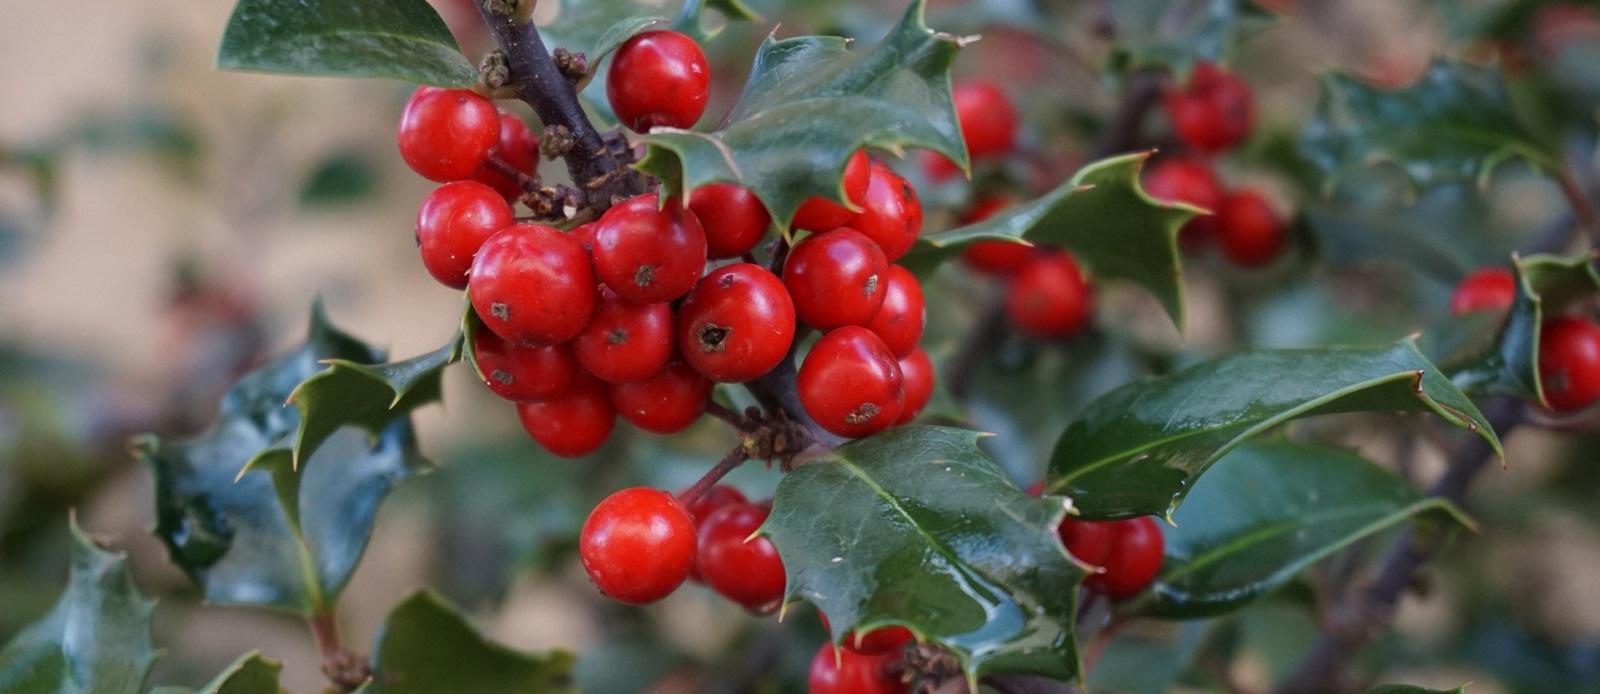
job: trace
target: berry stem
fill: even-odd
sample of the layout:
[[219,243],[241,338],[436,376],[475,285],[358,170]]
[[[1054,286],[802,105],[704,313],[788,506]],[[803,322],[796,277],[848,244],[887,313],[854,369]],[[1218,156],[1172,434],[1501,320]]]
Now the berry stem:
[[994,349],[1006,336],[1008,325],[1004,305],[1004,294],[996,294],[987,300],[970,330],[966,333],[946,367],[945,376],[945,385],[952,398],[964,401],[969,393],[973,375],[984,356],[994,353]]
[[750,430],[750,424],[744,416],[713,400],[707,403],[706,413],[711,415],[727,423],[741,431],[746,431]]
[[486,163],[487,167],[517,182],[524,192],[532,192],[538,190],[541,186],[541,180],[535,175],[530,175],[518,169],[517,167],[496,154],[490,156]]
[[730,472],[741,465],[749,459],[749,454],[745,447],[742,443],[733,449],[711,468],[696,482],[679,496],[679,502],[686,506],[694,503],[704,492],[712,487]]
[[307,618],[321,659],[321,667],[324,674],[341,692],[352,692],[370,680],[371,673],[364,659],[346,648],[340,638],[335,612],[331,608],[318,610]]
[[1586,194],[1570,166],[1562,167],[1557,177],[1561,192],[1570,204],[1577,219],[1596,243],[1600,243],[1600,211],[1597,210],[1593,200]]

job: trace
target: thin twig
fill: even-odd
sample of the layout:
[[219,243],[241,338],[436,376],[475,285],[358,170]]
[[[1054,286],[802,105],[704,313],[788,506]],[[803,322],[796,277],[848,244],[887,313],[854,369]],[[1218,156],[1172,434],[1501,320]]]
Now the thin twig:
[[706,413],[729,424],[739,430],[744,432],[749,426],[750,422],[742,415],[719,403],[711,400],[707,405]]
[[1007,333],[1008,326],[1003,293],[995,293],[979,310],[978,316],[971,328],[966,333],[946,366],[944,380],[947,391],[957,400],[965,400],[969,393],[973,377],[982,359],[993,352],[996,345],[1003,341]]
[[742,443],[732,450],[721,460],[704,474],[699,480],[679,495],[680,502],[685,505],[691,505],[706,491],[712,487],[730,472],[738,467],[748,460],[750,456],[744,444]]
[[1576,217],[1594,242],[1600,243],[1600,212],[1596,208],[1594,202],[1582,188],[1570,167],[1563,167],[1556,176],[1562,193],[1571,206]]
[[342,692],[351,692],[365,684],[371,677],[371,671],[364,659],[346,648],[340,638],[335,612],[332,608],[317,610],[307,618],[321,659],[321,668],[325,676]]
[[496,154],[491,156],[486,163],[487,167],[515,181],[524,192],[532,192],[538,190],[541,186],[541,180],[535,175],[531,175],[519,169],[513,164]]

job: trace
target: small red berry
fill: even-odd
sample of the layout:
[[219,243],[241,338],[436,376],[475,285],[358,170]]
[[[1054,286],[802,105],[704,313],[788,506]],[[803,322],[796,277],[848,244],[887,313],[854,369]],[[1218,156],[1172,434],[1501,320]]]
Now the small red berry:
[[1136,595],[1152,583],[1160,570],[1164,555],[1164,541],[1161,528],[1154,518],[1146,516],[1137,518],[1109,522],[1115,531],[1112,545],[1103,562],[1104,572],[1085,579],[1085,586],[1105,593],[1115,601]]
[[687,511],[673,495],[655,489],[635,487],[618,491],[605,498],[592,510],[581,529],[579,548],[580,560],[591,580],[602,593],[621,602],[638,605],[654,602],[672,593],[687,578],[695,558],[695,526]]
[[610,383],[628,383],[644,380],[661,371],[672,357],[675,341],[671,306],[666,303],[640,304],[625,301],[608,289],[603,289],[601,302],[588,325],[572,342],[573,353],[585,370]]
[[801,403],[805,410],[823,428],[839,436],[855,438],[876,433],[893,425],[903,410],[905,399],[903,378],[897,361],[882,340],[869,330],[858,326],[846,326],[829,332],[817,341],[806,356],[798,374],[797,385]]
[[907,690],[904,684],[891,677],[888,666],[899,658],[894,653],[878,656],[862,655],[847,649],[835,649],[832,644],[824,643],[813,657],[808,674],[808,694],[902,694]]
[[911,184],[885,165],[875,162],[871,165],[871,175],[866,195],[862,203],[863,210],[848,221],[848,226],[864,234],[879,245],[889,262],[894,262],[907,253],[918,238],[923,220],[923,214],[919,198]]
[[924,297],[920,283],[911,272],[898,265],[891,265],[883,277],[883,301],[877,312],[866,326],[882,339],[897,358],[905,357],[916,349],[923,333],[926,321]]
[[795,246],[786,258],[783,269],[783,282],[793,301],[798,319],[814,327],[825,330],[846,325],[865,325],[877,313],[884,299],[887,262],[881,249],[868,237],[850,228],[840,228],[810,235]]
[[764,613],[776,609],[783,596],[786,578],[783,564],[771,541],[764,537],[751,537],[766,519],[770,511],[770,504],[734,503],[719,508],[699,523],[696,567],[705,583],[720,594],[753,612]]
[[[500,116],[499,142],[494,154],[522,173],[531,175],[536,171],[539,143],[538,138],[519,116],[501,111]],[[508,200],[515,201],[524,193],[519,181],[486,165],[474,173],[473,180],[491,186]]]
[[1542,387],[1550,408],[1561,413],[1587,408],[1600,398],[1600,327],[1593,321],[1575,316],[1562,316],[1544,322],[1540,332],[1539,369]]
[[932,362],[922,349],[914,349],[910,354],[898,360],[906,398],[902,410],[896,424],[906,424],[916,419],[931,399],[934,388],[936,376]]
[[1104,567],[1116,541],[1118,526],[1116,522],[1105,522],[1085,521],[1069,517],[1063,520],[1057,529],[1058,535],[1068,552],[1079,561],[1092,566]]
[[735,258],[751,251],[766,234],[771,222],[770,215],[760,200],[748,189],[732,183],[713,183],[695,189],[690,197],[690,209],[702,225],[707,241],[709,257],[715,259]]
[[468,283],[468,273],[476,253],[490,236],[514,222],[513,211],[503,198],[490,187],[471,181],[457,181],[442,185],[424,198],[417,215],[416,236],[424,267],[438,282],[455,289],[464,289]]
[[665,435],[679,432],[696,422],[704,412],[712,393],[713,384],[683,362],[672,362],[653,376],[636,382],[615,384],[610,387],[611,400],[619,415],[638,428],[653,433]]
[[699,221],[692,212],[682,208],[677,199],[668,199],[665,208],[658,207],[658,196],[653,193],[647,193],[611,207],[596,223],[592,250],[596,272],[603,282],[624,299],[639,303],[655,303],[675,300],[693,288],[707,261],[707,240]]
[[483,324],[498,335],[510,341],[543,344],[564,342],[578,335],[588,323],[599,301],[597,282],[588,257],[578,242],[567,234],[551,227],[535,224],[520,224],[504,228],[485,242],[472,263],[468,290],[473,307]]
[[963,136],[970,156],[975,160],[1009,152],[1014,145],[1018,127],[1018,114],[1005,92],[995,84],[983,80],[956,84],[951,92]]
[[614,427],[615,413],[605,384],[587,373],[580,373],[575,382],[561,395],[543,400],[517,404],[517,410],[520,422],[531,437],[550,452],[560,457],[579,457],[593,452],[605,443]]
[[1092,313],[1093,291],[1073,257],[1064,251],[1041,254],[1029,262],[1014,279],[1006,298],[1007,313],[1013,323],[1031,335],[1046,339],[1068,337],[1083,329],[1089,322]]
[[707,105],[710,71],[704,52],[693,39],[681,33],[657,29],[635,35],[617,49],[608,72],[606,88],[608,102],[622,123],[637,132],[647,132],[655,127],[691,128],[701,116]]
[[1206,153],[1214,153],[1233,148],[1246,139],[1254,126],[1254,100],[1250,87],[1234,74],[1210,63],[1201,63],[1195,67],[1186,85],[1167,91],[1163,98],[1165,109],[1176,133],[1191,148]]
[[[1220,208],[1224,195],[1222,186],[1216,175],[1209,166],[1197,160],[1174,158],[1160,160],[1150,166],[1144,175],[1143,184],[1145,191],[1152,197],[1160,201],[1186,203],[1214,213]],[[1213,216],[1201,215],[1192,219],[1181,229],[1180,242],[1188,249],[1196,249],[1211,239],[1216,223]]]
[[1266,198],[1258,192],[1250,190],[1240,190],[1227,194],[1217,211],[1215,222],[1218,239],[1225,256],[1233,263],[1249,267],[1264,265],[1277,257],[1285,246],[1286,236],[1283,222],[1279,219]]
[[428,179],[440,182],[456,181],[471,178],[487,160],[500,138],[500,121],[497,110],[489,100],[466,89],[419,88],[410,98],[403,111],[396,137],[401,156],[414,171]]
[[[1035,249],[1031,244],[996,240],[985,240],[975,242],[963,251],[963,260],[971,267],[987,274],[998,275],[1010,275],[1019,270],[1034,253]],[[985,221],[1012,202],[1004,196],[991,195],[977,199],[970,208],[957,219],[960,225],[970,225]]]
[[961,175],[961,169],[947,157],[937,152],[929,150],[920,150],[917,158],[924,175],[931,181],[935,183],[941,183]]
[[[803,201],[792,218],[792,228],[814,231],[824,231],[847,225],[855,212],[825,197],[814,196]],[[857,150],[847,161],[842,173],[840,183],[844,198],[857,207],[864,205],[870,181],[870,159],[864,150]]]
[[540,346],[518,344],[506,341],[490,331],[483,330],[474,335],[473,346],[474,360],[483,377],[485,386],[496,395],[515,402],[535,401],[560,396],[578,379],[579,365],[567,343]]
[[1500,311],[1510,308],[1514,301],[1516,290],[1516,282],[1514,274],[1508,269],[1497,267],[1491,267],[1478,270],[1470,274],[1458,284],[1451,296],[1450,305],[1450,314],[1458,316],[1477,311]]
[[697,371],[713,381],[727,383],[746,382],[764,375],[784,359],[793,341],[795,332],[795,309],[790,297],[780,280],[766,269],[747,263],[737,263],[715,269],[701,279],[679,310],[679,349],[685,361]]

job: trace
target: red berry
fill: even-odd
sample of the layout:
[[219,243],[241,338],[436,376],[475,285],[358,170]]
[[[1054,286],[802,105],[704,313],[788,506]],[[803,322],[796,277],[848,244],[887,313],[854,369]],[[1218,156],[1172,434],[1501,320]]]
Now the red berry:
[[489,100],[466,89],[419,88],[410,98],[403,111],[396,137],[401,156],[414,171],[426,178],[440,182],[458,181],[472,177],[487,160],[500,138],[500,122],[496,108]]
[[[843,648],[864,655],[884,655],[898,650],[915,638],[913,633],[905,627],[891,626],[875,629],[863,636],[855,629],[846,634],[842,640]],[[824,631],[831,633],[831,626],[825,614],[819,611],[818,616]]]
[[848,225],[866,235],[881,247],[888,261],[893,262],[906,254],[918,238],[922,226],[923,214],[918,196],[911,184],[885,165],[873,161],[868,189],[862,204],[863,210],[848,221]]
[[[963,259],[970,266],[984,273],[996,275],[1009,275],[1015,273],[1034,254],[1033,245],[1016,242],[993,240],[976,241],[963,251]],[[1011,203],[1005,196],[991,195],[977,199],[970,208],[957,219],[962,226],[983,222]]]
[[[814,196],[802,202],[792,219],[792,228],[814,231],[824,231],[847,225],[855,212],[825,197]],[[872,163],[864,150],[857,150],[847,161],[842,173],[840,183],[844,198],[857,207],[864,205],[871,177],[870,167]]]
[[705,583],[720,594],[754,612],[769,612],[777,607],[783,596],[786,578],[783,564],[773,544],[765,537],[750,537],[766,519],[770,511],[770,505],[753,503],[733,503],[718,509],[699,523],[696,567]]
[[918,154],[918,161],[924,175],[934,183],[940,183],[958,176],[963,172],[956,164],[940,153],[928,150],[920,150]]
[[576,240],[555,228],[536,224],[519,224],[503,229],[485,242],[474,260],[469,274],[469,295],[475,311],[485,326],[508,341],[541,344],[552,344],[566,341],[578,335],[588,323],[599,301],[597,283],[588,256]]
[[795,309],[790,297],[780,280],[764,268],[748,263],[737,263],[715,269],[701,279],[679,310],[679,349],[685,361],[697,371],[713,381],[728,383],[751,381],[768,372],[786,357],[795,335]]
[[1089,322],[1092,311],[1093,291],[1072,256],[1064,251],[1041,254],[1030,261],[1014,279],[1006,298],[1006,309],[1012,323],[1033,336],[1046,339],[1068,337],[1083,329]]
[[[1222,185],[1210,167],[1198,160],[1175,158],[1161,160],[1151,165],[1144,175],[1143,186],[1147,193],[1156,200],[1185,203],[1213,212],[1220,208],[1224,195]],[[1202,215],[1194,218],[1181,229],[1180,240],[1187,249],[1195,249],[1207,242],[1215,231],[1215,217]]]
[[612,207],[598,220],[594,229],[593,254],[595,268],[602,281],[624,299],[639,303],[653,303],[675,300],[693,288],[707,261],[707,241],[703,229],[694,214],[682,208],[677,199],[669,199],[664,208],[658,208],[658,196],[648,192]]
[[892,676],[888,666],[898,659],[897,653],[875,656],[858,654],[848,649],[835,649],[830,643],[824,643],[813,657],[808,674],[808,694],[903,694],[908,688]]
[[644,380],[661,371],[673,355],[674,337],[671,306],[667,303],[637,304],[623,300],[607,288],[602,292],[602,301],[588,325],[572,342],[574,354],[584,369],[605,381],[612,383],[628,383]]
[[1181,88],[1168,90],[1163,99],[1166,111],[1176,133],[1188,146],[1201,152],[1212,153],[1233,148],[1246,139],[1254,126],[1254,101],[1250,87],[1235,75],[1211,63],[1200,63],[1191,73],[1188,83]]
[[1540,331],[1539,369],[1542,387],[1550,408],[1561,413],[1587,408],[1600,398],[1600,328],[1595,322],[1576,316],[1563,316],[1546,321]]
[[1510,308],[1514,301],[1516,290],[1516,282],[1514,274],[1510,270],[1500,267],[1491,267],[1478,270],[1470,274],[1457,285],[1450,299],[1450,313],[1457,316],[1478,311],[1500,311]]
[[569,233],[582,247],[586,253],[592,253],[595,235],[596,223],[591,221],[590,223],[582,224],[570,230]]
[[882,305],[866,326],[882,339],[891,352],[898,358],[907,356],[917,348],[925,327],[926,317],[924,298],[921,285],[912,273],[899,265],[891,265],[883,277]]
[[672,362],[653,376],[636,382],[616,384],[610,387],[611,400],[619,415],[640,429],[662,435],[677,433],[696,422],[704,412],[712,392],[712,383],[682,362]]
[[707,489],[697,498],[686,506],[697,526],[709,518],[711,514],[725,506],[737,503],[743,503],[747,501],[745,495],[736,488],[728,485],[718,484]]
[[893,425],[903,410],[905,399],[903,380],[898,363],[883,341],[869,330],[858,326],[846,326],[829,332],[816,342],[807,355],[798,373],[797,385],[802,406],[819,425],[836,435],[853,438],[877,433]]
[[517,404],[517,410],[520,422],[531,437],[551,453],[563,457],[579,457],[593,452],[605,443],[614,427],[615,413],[605,384],[592,376],[582,372],[567,391],[558,396],[539,401]]
[[1226,257],[1235,264],[1250,267],[1264,265],[1277,257],[1285,246],[1286,236],[1284,226],[1265,197],[1254,190],[1240,190],[1227,194],[1216,213],[1215,223],[1220,245]]
[[439,282],[454,289],[464,289],[468,283],[468,273],[476,253],[490,236],[514,222],[513,211],[503,198],[491,188],[473,181],[457,181],[442,185],[427,196],[419,207],[416,226],[416,237],[425,269]]
[[520,402],[541,400],[561,395],[578,379],[579,365],[566,343],[545,346],[525,345],[508,342],[488,330],[476,332],[473,341],[474,360],[483,377],[485,386],[493,393],[508,400]]
[[[501,111],[498,146],[494,154],[522,173],[531,175],[536,171],[539,142],[537,137],[519,116]],[[486,165],[474,173],[473,180],[491,186],[508,200],[517,200],[524,192],[519,181]]]
[[1090,576],[1085,582],[1086,587],[1104,592],[1113,599],[1124,599],[1136,595],[1153,582],[1161,567],[1164,554],[1164,539],[1159,525],[1151,516],[1108,522],[1114,532],[1111,546],[1103,561],[1104,572]]
[[602,593],[621,602],[638,605],[654,602],[672,593],[687,578],[695,558],[695,526],[687,511],[673,495],[655,489],[635,487],[618,491],[605,498],[590,513],[580,532],[579,557],[591,580]]
[[647,132],[654,127],[689,128],[700,118],[707,105],[710,71],[707,61],[699,45],[685,34],[658,29],[637,34],[617,49],[608,72],[606,88],[608,101],[621,123],[638,132]]
[[690,197],[690,210],[702,224],[707,241],[709,257],[715,259],[735,258],[751,251],[765,235],[771,222],[770,215],[759,199],[749,189],[730,183],[713,183],[695,189]]
[[973,81],[955,85],[951,92],[963,136],[970,156],[975,160],[1009,152],[1014,145],[1018,126],[1018,115],[1010,100],[1003,90],[993,83],[982,81]]
[[876,314],[884,299],[887,262],[881,249],[868,237],[850,228],[840,228],[827,232],[810,235],[791,250],[784,263],[783,282],[792,299],[798,319],[812,326],[824,330],[845,325],[865,325]]
[[931,399],[934,388],[936,375],[931,360],[922,349],[914,349],[910,354],[898,360],[906,398],[902,410],[896,424],[906,424],[916,419]]
[[1092,566],[1104,567],[1116,540],[1118,527],[1116,522],[1104,522],[1084,521],[1069,517],[1063,520],[1057,529],[1058,535],[1068,552],[1079,561]]

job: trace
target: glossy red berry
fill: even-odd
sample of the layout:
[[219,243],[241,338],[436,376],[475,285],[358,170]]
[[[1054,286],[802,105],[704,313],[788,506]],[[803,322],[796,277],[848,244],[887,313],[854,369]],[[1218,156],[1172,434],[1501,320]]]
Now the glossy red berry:
[[[849,631],[841,641],[842,648],[864,655],[883,655],[898,651],[915,638],[913,633],[905,627],[891,626],[874,629],[863,636],[856,630]],[[818,615],[824,631],[831,633],[831,625],[825,614],[819,611]]]
[[438,182],[456,181],[471,178],[487,160],[500,138],[500,121],[498,112],[490,101],[468,90],[456,89],[419,88],[411,97],[403,110],[396,137],[399,150],[404,161],[419,175]]
[[712,392],[713,384],[686,364],[673,361],[653,376],[636,382],[615,384],[610,387],[611,400],[619,415],[640,429],[662,435],[677,433],[695,423],[705,411]]
[[951,92],[960,125],[970,156],[975,160],[1009,152],[1014,145],[1018,126],[1018,115],[1009,98],[1003,90],[993,83],[982,81],[974,81],[956,84]]
[[[539,143],[538,138],[520,117],[510,113],[500,112],[499,142],[493,153],[521,173],[532,175],[536,172]],[[519,181],[485,164],[474,174],[473,180],[491,186],[508,200],[514,201],[524,193]]]
[[1117,522],[1107,522],[1084,521],[1069,517],[1063,520],[1057,529],[1058,535],[1068,552],[1082,563],[1097,567],[1104,567],[1117,537]]
[[1285,246],[1286,236],[1284,224],[1265,197],[1254,190],[1238,190],[1226,195],[1217,211],[1215,222],[1219,244],[1225,256],[1234,264],[1250,267],[1263,265],[1277,258]]
[[713,183],[695,189],[690,197],[690,209],[702,226],[706,237],[709,257],[715,259],[735,258],[751,251],[766,234],[771,222],[770,215],[759,199],[749,189],[730,183]]
[[591,511],[580,532],[579,547],[580,560],[591,580],[602,593],[621,602],[638,605],[654,602],[670,594],[685,581],[695,560],[696,531],[688,512],[672,494],[656,489],[634,487],[618,491],[605,498]]
[[573,384],[561,395],[543,400],[517,404],[517,410],[520,422],[529,435],[549,452],[562,457],[579,457],[593,452],[606,442],[615,425],[615,412],[610,401],[606,384],[590,375],[581,372]]
[[725,506],[748,501],[745,495],[736,488],[728,485],[718,484],[712,486],[699,495],[700,496],[686,506],[692,518],[698,526],[713,513]]
[[883,277],[883,298],[881,306],[866,326],[882,339],[885,344],[898,359],[904,357],[916,350],[923,333],[926,321],[925,303],[921,285],[912,273],[899,265],[891,265]]
[[602,301],[587,326],[572,342],[573,353],[585,370],[610,383],[628,383],[646,379],[661,371],[672,357],[675,339],[671,306],[667,303],[637,304],[623,300],[610,290],[602,290]]
[[1542,387],[1550,407],[1557,412],[1569,412],[1586,408],[1600,399],[1600,327],[1593,321],[1578,316],[1563,316],[1546,321],[1540,331],[1539,368]]
[[889,667],[899,657],[895,653],[875,656],[858,654],[848,649],[835,649],[832,644],[824,643],[814,656],[808,672],[808,694],[902,694],[908,690],[906,686],[893,677]]
[[699,523],[696,567],[704,582],[720,594],[754,612],[768,612],[775,609],[782,599],[785,585],[784,565],[772,543],[765,537],[750,537],[766,519],[770,511],[770,505],[753,503],[733,503],[718,509]]
[[765,269],[749,263],[737,263],[715,269],[701,279],[679,310],[679,350],[685,361],[697,371],[715,382],[733,383],[753,380],[768,372],[786,357],[795,335],[795,310],[789,294],[777,277]]
[[850,228],[841,228],[808,236],[791,250],[784,263],[783,282],[791,297],[799,320],[821,330],[847,325],[865,325],[877,313],[884,299],[886,273],[889,266],[881,249],[868,237]]
[[[963,251],[963,260],[971,267],[981,272],[994,275],[1010,275],[1019,270],[1034,253],[1035,249],[1031,244],[996,240],[976,241]],[[960,225],[976,224],[989,218],[1010,204],[1010,200],[1003,196],[992,195],[978,198],[970,208],[957,219]]]
[[1092,575],[1085,580],[1085,586],[1104,593],[1116,601],[1136,595],[1152,583],[1160,570],[1164,554],[1164,540],[1160,526],[1153,517],[1143,517],[1102,523],[1111,527],[1113,534],[1111,545],[1100,565],[1105,572]]
[[883,430],[893,425],[901,414],[905,401],[903,378],[897,361],[882,340],[869,330],[858,326],[847,326],[830,331],[815,343],[799,369],[797,384],[801,404],[809,415],[827,431],[843,437],[863,437]]
[[1093,291],[1073,257],[1064,251],[1041,254],[1031,260],[1015,277],[1006,297],[1006,309],[1011,322],[1030,335],[1046,339],[1069,337],[1088,325],[1092,313]]
[[1210,63],[1201,63],[1194,68],[1186,84],[1165,94],[1163,100],[1168,117],[1177,135],[1190,147],[1201,152],[1212,153],[1231,149],[1246,139],[1254,126],[1254,100],[1250,87],[1234,74]]
[[646,132],[655,127],[691,128],[701,116],[707,105],[710,71],[707,61],[699,45],[686,35],[672,31],[659,30],[643,32],[630,38],[614,54],[607,78],[606,90],[609,103],[622,124],[638,132]]
[[906,254],[918,238],[923,223],[923,214],[919,197],[911,184],[885,165],[875,162],[871,165],[871,175],[866,195],[862,203],[863,210],[848,221],[848,226],[864,234],[879,245],[889,262],[894,262]]
[[[814,231],[825,231],[847,225],[856,212],[820,195],[805,199],[792,218],[792,228]],[[864,150],[858,150],[847,160],[841,176],[841,188],[846,199],[859,208],[864,204],[868,190],[871,174],[870,169],[872,162]]]
[[588,323],[599,301],[598,285],[587,254],[575,239],[554,228],[536,224],[518,224],[499,231],[485,242],[474,260],[470,271],[468,289],[475,312],[484,325],[501,337],[514,342],[548,344],[563,342],[577,336]]
[[451,288],[462,289],[468,285],[468,273],[476,253],[488,238],[514,222],[513,211],[503,198],[490,187],[472,181],[459,181],[444,184],[430,193],[419,207],[416,226],[416,238],[424,267],[439,282]]
[[675,300],[693,288],[707,261],[707,240],[698,219],[675,199],[669,199],[664,207],[658,207],[658,196],[652,192],[613,206],[596,222],[592,252],[596,271],[600,279],[623,299],[639,303],[655,303]]
[[1510,308],[1514,301],[1516,291],[1514,274],[1509,269],[1498,267],[1490,267],[1478,270],[1470,274],[1459,283],[1452,294],[1450,302],[1450,313],[1457,316],[1479,311],[1500,311]]
[[[1217,211],[1222,203],[1224,191],[1218,178],[1209,166],[1197,160],[1180,158],[1158,160],[1145,171],[1142,185],[1150,196],[1161,201],[1186,203],[1211,212]],[[1192,219],[1181,230],[1180,240],[1188,250],[1197,248],[1210,240],[1213,235],[1216,223],[1214,216],[1202,215]]]
[[473,357],[485,385],[494,394],[511,401],[522,402],[541,400],[562,395],[579,377],[579,365],[567,343],[540,346],[519,344],[506,341],[490,331],[478,331],[473,340]]
[[896,423],[905,424],[915,420],[930,401],[934,390],[936,375],[933,365],[927,354],[919,348],[914,350],[908,355],[898,360],[905,393],[904,405]]

